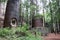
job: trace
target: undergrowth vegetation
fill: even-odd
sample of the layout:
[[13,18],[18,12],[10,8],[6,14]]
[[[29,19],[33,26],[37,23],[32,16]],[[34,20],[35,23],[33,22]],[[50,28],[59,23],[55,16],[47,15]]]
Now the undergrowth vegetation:
[[29,26],[28,28],[27,24],[21,27],[11,28],[0,28],[0,40],[42,40],[42,38],[40,36],[41,33],[39,32],[36,31],[38,30],[28,30]]

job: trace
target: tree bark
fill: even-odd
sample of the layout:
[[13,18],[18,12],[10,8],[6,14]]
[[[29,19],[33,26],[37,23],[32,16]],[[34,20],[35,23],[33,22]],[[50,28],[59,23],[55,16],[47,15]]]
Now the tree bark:
[[43,29],[45,26],[45,19],[44,10],[44,6],[43,8]]
[[6,9],[4,21],[4,26],[2,27],[16,27],[18,25],[19,21],[19,12],[20,0],[8,0]]
[[[34,22],[35,10],[32,10],[31,13],[31,25],[33,29],[34,26]],[[35,5],[34,1],[36,0],[29,0],[32,2],[30,3],[32,6]]]

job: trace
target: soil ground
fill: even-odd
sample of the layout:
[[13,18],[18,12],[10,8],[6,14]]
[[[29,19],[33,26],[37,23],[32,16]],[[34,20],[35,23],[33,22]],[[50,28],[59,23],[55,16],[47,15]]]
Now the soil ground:
[[60,40],[60,34],[50,33],[46,36],[43,36],[43,39],[46,40]]

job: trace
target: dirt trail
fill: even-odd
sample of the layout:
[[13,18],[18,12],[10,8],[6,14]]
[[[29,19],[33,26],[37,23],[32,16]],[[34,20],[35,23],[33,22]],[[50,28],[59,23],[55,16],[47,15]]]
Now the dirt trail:
[[48,35],[43,37],[44,40],[60,40],[60,34],[49,33]]

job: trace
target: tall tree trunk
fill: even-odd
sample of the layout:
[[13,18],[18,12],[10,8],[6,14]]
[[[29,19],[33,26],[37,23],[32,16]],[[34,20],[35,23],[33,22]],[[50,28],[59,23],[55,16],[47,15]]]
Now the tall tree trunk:
[[22,26],[22,3],[21,5],[22,1],[20,0],[20,20],[19,18],[20,22],[21,28]]
[[29,24],[28,21],[29,23],[28,17],[28,13],[29,15],[28,10],[28,0],[27,0],[26,11],[26,16],[27,14],[26,20],[27,18],[27,24]]
[[57,30],[59,33],[59,19],[57,17]]
[[[56,0],[57,5],[58,9],[57,13],[58,14],[60,14],[60,2],[59,4],[60,0]],[[60,17],[59,19],[57,14],[57,32],[58,31],[59,32],[60,31],[60,27],[59,25],[60,23],[59,21]]]
[[6,9],[4,22],[4,27],[12,27],[10,26],[15,27],[18,25],[19,19],[19,12],[20,0],[8,0]]
[[43,29],[45,26],[45,19],[44,10],[44,6],[43,8]]
[[37,3],[38,5],[38,0],[34,0],[36,1],[36,8],[35,12],[36,10],[35,15],[36,15],[38,11],[37,6],[38,6]]
[[55,14],[53,14],[53,27],[55,33],[56,31],[56,25]]
[[50,9],[51,17],[51,27],[50,28],[52,33],[53,31],[53,20],[52,13],[51,4],[50,0],[49,1],[50,5]]
[[[31,13],[31,26],[34,27],[34,16],[35,12],[34,11],[36,10],[32,10]],[[30,5],[34,5],[34,0],[29,0],[31,1]]]

